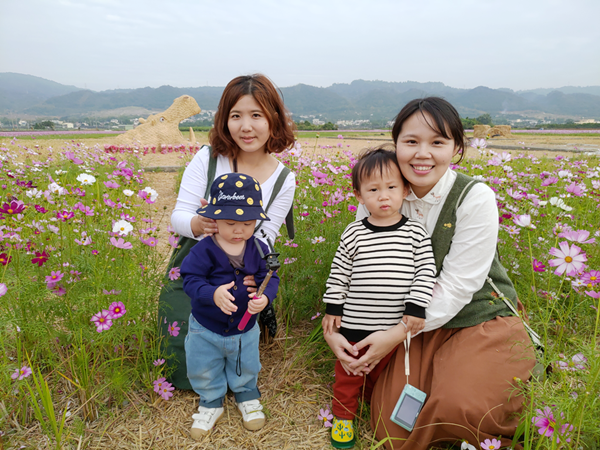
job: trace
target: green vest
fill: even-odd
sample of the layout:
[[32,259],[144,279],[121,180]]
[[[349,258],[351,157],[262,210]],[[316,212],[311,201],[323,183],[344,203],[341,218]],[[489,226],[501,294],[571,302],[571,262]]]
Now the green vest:
[[[457,178],[444,203],[434,230],[431,237],[437,272],[436,277],[440,274],[444,258],[448,254],[455,231],[456,221],[456,212],[469,191],[478,181],[461,173],[457,173]],[[442,327],[445,328],[464,328],[476,325],[500,316],[504,317],[513,315],[503,300],[499,298],[492,286],[486,281],[482,288],[474,294],[472,299],[460,312]],[[517,294],[514,286],[508,276],[505,268],[501,264],[496,250],[488,276],[503,294],[517,307]]]

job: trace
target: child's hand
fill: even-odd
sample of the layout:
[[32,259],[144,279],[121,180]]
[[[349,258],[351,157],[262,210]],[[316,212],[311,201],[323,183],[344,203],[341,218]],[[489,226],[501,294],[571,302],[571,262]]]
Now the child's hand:
[[251,314],[256,314],[260,312],[267,306],[269,302],[268,298],[264,294],[260,297],[255,299],[255,294],[250,292],[249,297],[252,299],[248,303],[248,312]]
[[324,334],[332,334],[335,330],[333,329],[334,325],[338,330],[341,326],[341,316],[335,316],[327,314],[326,313],[322,321],[322,325]]
[[237,310],[237,306],[232,303],[235,299],[233,295],[227,291],[234,286],[235,282],[233,281],[227,284],[219,286],[215,291],[213,297],[216,306],[220,308],[223,313],[230,315]]
[[425,319],[419,318],[412,316],[408,316],[404,315],[402,320],[406,325],[407,332],[410,331],[412,336],[423,330],[425,325]]

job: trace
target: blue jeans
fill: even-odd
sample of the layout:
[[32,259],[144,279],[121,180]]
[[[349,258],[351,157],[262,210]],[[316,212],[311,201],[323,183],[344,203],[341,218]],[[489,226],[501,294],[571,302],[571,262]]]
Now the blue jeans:
[[228,386],[234,394],[237,403],[260,398],[261,394],[257,387],[258,374],[261,369],[259,354],[259,342],[260,330],[257,322],[252,329],[244,333],[232,336],[221,336],[207,329],[201,325],[190,314],[188,334],[185,339],[185,347],[188,377],[193,389],[200,397],[200,405],[209,408],[222,407]]

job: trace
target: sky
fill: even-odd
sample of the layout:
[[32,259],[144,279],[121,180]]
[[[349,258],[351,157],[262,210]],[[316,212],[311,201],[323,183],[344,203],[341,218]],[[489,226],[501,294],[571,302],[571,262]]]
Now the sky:
[[281,88],[301,84],[323,87],[360,79],[366,80],[436,82],[459,88],[489,87],[515,90],[600,85],[600,0],[303,0],[0,0],[0,72],[13,72],[33,75],[68,85],[95,90],[171,86],[180,87],[223,86],[237,75],[263,72]]

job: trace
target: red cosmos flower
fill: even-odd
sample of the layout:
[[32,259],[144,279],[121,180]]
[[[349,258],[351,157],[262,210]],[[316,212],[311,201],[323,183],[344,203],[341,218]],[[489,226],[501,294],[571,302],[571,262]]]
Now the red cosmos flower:
[[45,262],[49,259],[49,255],[44,251],[40,252],[35,252],[36,256],[36,257],[31,260],[32,264],[38,264],[39,267],[42,267]]
[[5,253],[1,253],[0,256],[0,264],[4,265],[5,267],[11,261],[12,257],[10,257]]
[[22,201],[11,201],[9,205],[9,203],[4,203],[0,209],[0,213],[9,214],[14,215],[12,214],[17,214],[21,213],[25,210],[26,206],[24,205]]

